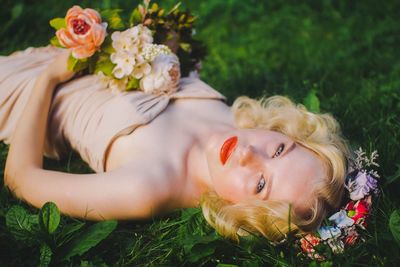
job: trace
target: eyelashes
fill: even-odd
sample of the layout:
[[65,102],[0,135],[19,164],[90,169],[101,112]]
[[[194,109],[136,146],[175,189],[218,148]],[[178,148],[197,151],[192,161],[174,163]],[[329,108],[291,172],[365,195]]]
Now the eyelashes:
[[266,182],[264,177],[262,173],[261,176],[261,177],[257,185],[256,189],[256,193],[259,193],[264,189]]
[[[256,192],[257,194],[261,192],[265,188],[266,184],[266,181],[263,174],[262,173],[256,187]],[[284,151],[285,149],[285,143],[284,145],[283,143],[279,145],[274,154],[272,157],[273,158],[279,157]]]
[[272,157],[273,158],[279,157],[281,155],[285,148],[285,144],[282,143],[282,145],[281,143]]

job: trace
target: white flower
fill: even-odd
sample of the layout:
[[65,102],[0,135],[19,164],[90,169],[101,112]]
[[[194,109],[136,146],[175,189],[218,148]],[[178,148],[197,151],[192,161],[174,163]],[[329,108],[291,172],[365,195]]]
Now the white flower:
[[141,63],[136,64],[133,70],[132,75],[133,77],[137,79],[141,79],[143,76],[147,75],[151,72],[151,68],[150,64],[145,61],[144,61]]
[[149,44],[144,46],[142,54],[144,59],[151,62],[152,61],[158,56],[162,54],[169,55],[167,54],[172,54],[172,51],[166,45],[150,44]]
[[135,58],[130,54],[124,51],[119,51],[116,53],[111,54],[110,58],[113,63],[116,64],[112,72],[116,78],[120,79],[126,76],[128,76],[132,73],[134,66],[136,62]]
[[153,43],[153,39],[151,30],[147,27],[141,24],[139,24],[136,26],[132,28],[136,28],[138,31],[138,36],[140,41],[142,45],[149,44]]
[[111,36],[112,40],[113,40],[112,45],[117,52],[122,51],[128,51],[135,54],[141,51],[142,47],[147,44],[151,44],[153,41],[152,33],[148,28],[140,24],[126,30],[122,32],[118,31],[114,32]]
[[338,227],[328,226],[323,226],[318,229],[318,232],[322,240],[326,240],[328,239],[337,237],[341,235],[341,231]]
[[105,75],[102,71],[99,71],[97,74],[98,79],[101,84],[105,87],[108,88],[111,80],[113,79],[111,78],[110,77]]
[[142,78],[140,82],[140,87],[144,92],[153,93],[160,93],[162,92],[167,93],[171,93],[176,91],[179,83],[180,75],[179,60],[175,54],[166,55],[162,54],[155,58],[151,64],[152,65],[152,69],[150,73]]
[[126,87],[128,82],[128,78],[126,77],[122,79],[115,79],[105,75],[102,71],[98,71],[97,76],[99,81],[104,87],[109,88],[110,88],[112,93],[117,94],[118,94],[126,90]]
[[328,220],[333,221],[336,225],[337,227],[342,228],[353,225],[354,224],[354,220],[348,217],[346,211],[344,210],[339,210],[341,211],[337,212],[330,217],[329,216]]
[[148,45],[148,44],[153,42],[153,38],[150,30],[146,27],[140,24],[121,32],[117,31],[112,34],[112,45],[115,50],[115,53],[112,53],[110,57],[111,61],[116,65],[113,70],[113,74],[116,78],[121,79],[130,75],[134,72],[134,77],[141,77],[146,74],[150,71],[148,64],[143,64],[145,60],[141,54],[144,46]]
[[344,244],[341,239],[337,239],[331,238],[333,239],[328,239],[328,241],[327,242],[331,249],[334,254],[340,254],[344,252]]
[[110,83],[109,84],[109,88],[110,88],[112,93],[117,94],[118,94],[126,90],[126,87],[128,82],[128,78],[126,77],[122,79],[111,79]]
[[112,45],[116,52],[128,51],[132,51],[132,53],[133,53],[138,50],[137,45],[137,43],[135,42],[127,31],[122,32],[116,31],[111,35],[112,41]]

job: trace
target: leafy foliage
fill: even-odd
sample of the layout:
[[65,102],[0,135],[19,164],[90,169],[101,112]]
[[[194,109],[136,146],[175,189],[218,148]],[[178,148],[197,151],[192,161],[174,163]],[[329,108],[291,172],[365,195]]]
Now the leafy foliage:
[[[58,226],[47,227],[40,214],[54,214],[35,209],[15,199],[5,187],[0,192],[0,266],[7,266],[172,266],[366,266],[399,266],[396,256],[400,252],[398,219],[400,203],[399,187],[400,135],[400,34],[399,1],[392,0],[377,2],[373,0],[359,1],[290,1],[276,0],[268,1],[210,0],[206,1],[183,1],[180,9],[188,8],[198,15],[196,39],[203,40],[208,46],[208,56],[203,62],[201,78],[227,96],[230,102],[239,95],[259,96],[277,94],[286,95],[312,109],[331,113],[340,121],[344,134],[355,148],[361,146],[370,151],[377,149],[380,154],[382,192],[368,226],[368,237],[366,242],[347,250],[345,254],[334,256],[322,265],[298,255],[297,247],[291,243],[274,246],[262,239],[252,236],[241,238],[239,245],[220,238],[205,222],[199,209],[180,210],[166,217],[144,222],[121,222],[113,229],[113,222],[104,229],[91,222],[80,221],[61,215]],[[54,33],[48,23],[51,18],[64,16],[66,10],[75,2],[48,0],[38,2],[19,0],[15,1],[3,1],[0,11],[0,50],[3,55],[30,46],[46,45]],[[92,172],[77,154],[72,153],[60,161],[46,159],[45,168],[76,173]],[[136,1],[83,0],[80,4],[86,7],[130,10],[140,2]],[[8,146],[0,142],[0,185],[4,169]],[[63,260],[80,237],[85,237],[82,247]],[[166,0],[161,3],[169,11],[176,1]],[[133,13],[128,15],[135,21],[138,15]],[[97,228],[102,234],[88,233]]]
[[51,234],[56,230],[59,224],[60,220],[60,213],[57,207],[54,203],[50,202],[46,202],[42,208],[39,213],[39,224],[42,230],[43,230]]
[[389,220],[389,226],[394,238],[399,245],[400,243],[400,210],[396,210],[392,212],[392,213]]

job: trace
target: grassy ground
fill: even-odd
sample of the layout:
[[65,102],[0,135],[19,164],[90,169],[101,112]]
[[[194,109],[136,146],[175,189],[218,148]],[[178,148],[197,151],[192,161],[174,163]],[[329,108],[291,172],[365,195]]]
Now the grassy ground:
[[[329,112],[336,116],[342,125],[344,134],[355,148],[362,146],[369,151],[377,149],[380,155],[381,194],[370,222],[366,242],[349,249],[342,255],[333,256],[322,266],[399,266],[400,246],[392,232],[399,238],[400,224],[389,229],[389,220],[400,206],[400,48],[400,34],[400,1],[328,1],[269,1],[209,0],[205,1],[184,1],[183,5],[199,15],[197,36],[209,46],[208,55],[203,65],[202,79],[227,96],[230,101],[240,95],[259,97],[263,95],[284,94],[301,103],[310,91],[314,90],[319,99],[322,112]],[[60,224],[53,234],[46,227],[37,223],[39,217],[50,213],[51,207],[41,212],[17,201],[3,188],[0,194],[0,266],[37,266],[39,262],[57,266],[94,266],[183,265],[190,266],[231,264],[241,266],[289,265],[314,266],[318,264],[296,254],[296,247],[290,244],[274,247],[264,240],[244,240],[238,245],[219,238],[204,222],[198,209],[177,211],[167,217],[146,222],[127,222],[96,224],[76,220],[62,216]],[[54,33],[46,23],[53,17],[62,16],[74,2],[47,0],[36,3],[26,0],[1,0],[0,19],[0,52],[4,54],[30,46],[45,45]],[[46,160],[46,167],[73,172],[90,172],[89,168],[72,152],[69,157],[60,162]],[[80,1],[81,6],[103,8],[119,6],[129,8],[129,2],[104,0],[100,1]],[[7,146],[0,143],[0,172],[4,169]],[[163,1],[163,5],[171,6],[173,1]],[[15,226],[11,218],[20,218]]]

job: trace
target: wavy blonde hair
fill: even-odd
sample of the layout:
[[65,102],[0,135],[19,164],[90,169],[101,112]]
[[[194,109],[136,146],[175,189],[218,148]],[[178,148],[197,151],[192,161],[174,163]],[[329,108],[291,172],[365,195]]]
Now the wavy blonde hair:
[[255,200],[244,203],[231,203],[221,198],[213,191],[207,192],[203,195],[200,202],[205,219],[223,236],[238,241],[240,236],[249,233],[261,235],[272,241],[278,241],[282,239],[289,233],[299,233],[316,229],[329,212],[340,205],[344,188],[344,181],[347,170],[347,159],[349,155],[348,145],[341,135],[339,124],[330,114],[317,114],[310,112],[302,105],[295,105],[288,97],[274,96],[257,100],[246,97],[240,97],[233,103],[232,110],[234,114],[236,126],[240,128],[255,128],[276,131],[284,134],[300,144],[316,153],[324,163],[327,171],[326,176],[314,182],[314,198],[307,214],[296,212],[296,208],[289,203],[269,200],[265,201]]

